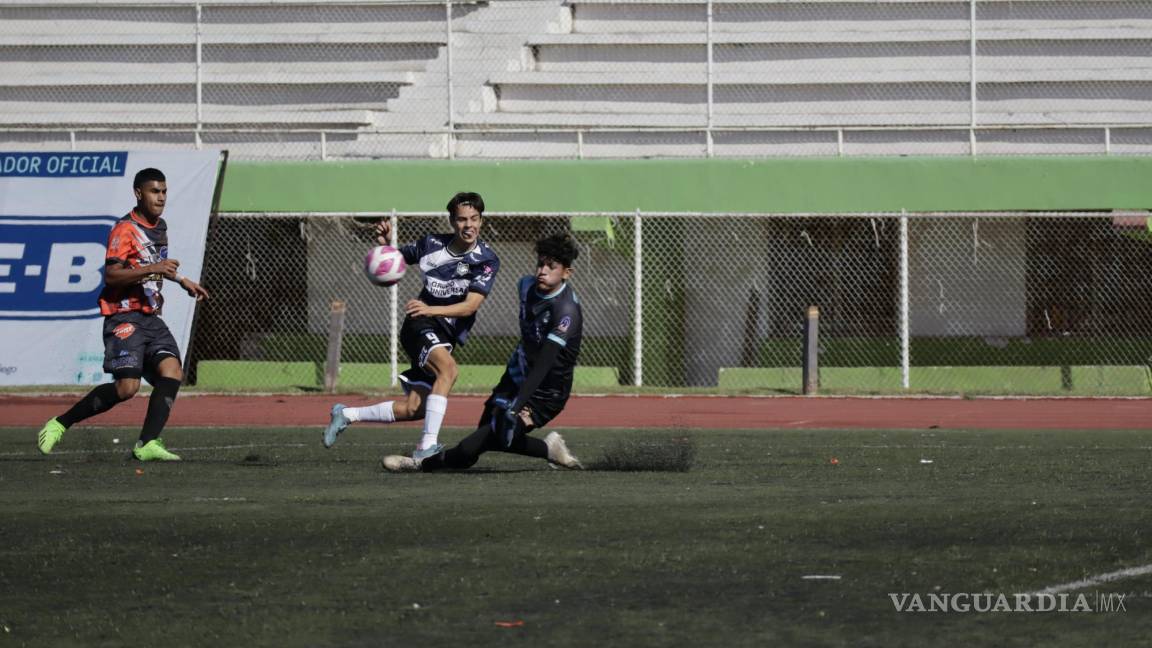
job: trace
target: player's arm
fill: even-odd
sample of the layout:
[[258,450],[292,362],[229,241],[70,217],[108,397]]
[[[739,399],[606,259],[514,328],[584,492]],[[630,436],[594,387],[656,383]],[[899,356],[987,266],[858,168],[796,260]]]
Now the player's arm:
[[580,320],[580,313],[578,309],[565,309],[552,313],[558,320],[543,342],[537,355],[532,364],[532,369],[522,384],[518,394],[509,409],[508,416],[518,416],[530,397],[534,394],[557,361],[561,353],[568,343],[568,336],[579,328]]
[[531,425],[531,419],[525,407],[528,401],[542,383],[557,360],[564,347],[560,342],[550,336],[541,347],[534,361],[532,369],[521,385],[520,389],[515,398],[505,411],[497,430],[498,436],[506,448],[511,446],[518,417],[527,425]]
[[455,304],[439,306],[432,306],[416,299],[410,300],[405,307],[406,314],[412,316],[468,317],[474,314],[486,298],[485,294],[470,291],[466,296],[464,301]]
[[532,369],[522,384],[515,398],[505,413],[506,424],[502,427],[506,430],[503,440],[506,447],[510,446],[515,422],[518,417],[527,425],[531,425],[531,418],[525,407],[529,400],[539,387],[557,362],[562,352],[568,344],[568,337],[580,329],[581,315],[579,309],[565,308],[553,313],[558,320],[543,342],[532,364]]
[[[391,219],[381,219],[375,226],[376,241],[380,245],[392,245],[391,235],[392,231]],[[397,249],[402,253],[406,263],[411,264],[417,263],[422,253],[418,243],[411,243],[413,244],[399,245]]]
[[148,280],[153,274],[176,280],[179,261],[172,259],[164,259],[156,263],[145,265],[140,264],[141,250],[129,227],[119,222],[110,232],[105,258],[105,271],[104,280],[107,287],[118,288],[136,285]]
[[174,259],[165,259],[157,263],[134,267],[126,264],[123,260],[109,258],[105,268],[105,282],[107,286],[115,288],[139,284],[147,280],[150,276],[158,274],[176,281],[179,262]]
[[176,282],[183,288],[188,295],[198,301],[203,301],[209,299],[210,295],[200,284],[184,276],[177,275]]
[[518,414],[539,387],[556,362],[564,346],[550,337],[541,347],[533,363],[533,368],[522,384],[518,394],[509,408],[509,412],[513,415]]

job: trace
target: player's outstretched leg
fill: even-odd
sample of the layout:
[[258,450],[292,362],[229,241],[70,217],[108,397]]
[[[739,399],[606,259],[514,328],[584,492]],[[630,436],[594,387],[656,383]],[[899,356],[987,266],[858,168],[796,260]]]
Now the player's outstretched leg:
[[495,438],[492,434],[490,426],[484,425],[450,449],[441,451],[421,459],[396,455],[385,457],[382,463],[385,470],[392,472],[409,472],[418,471],[431,472],[445,469],[462,470],[473,466],[485,451],[496,449]]
[[391,423],[399,421],[417,420],[425,417],[425,400],[431,383],[423,381],[421,375],[410,375],[415,370],[410,370],[400,375],[400,383],[405,392],[405,398],[401,400],[380,402],[372,405],[357,407],[350,407],[339,403],[333,406],[330,415],[330,421],[323,434],[323,443],[326,448],[332,447],[341,433],[353,423],[366,422]]
[[543,440],[548,449],[548,461],[553,464],[561,466],[566,468],[583,470],[584,468],[580,461],[570,452],[560,434],[554,431],[547,434]]
[[94,388],[65,413],[48,421],[38,433],[38,446],[40,453],[49,454],[65,433],[72,425],[108,410],[120,402],[134,395],[135,391],[129,387],[124,389],[122,395],[116,383],[105,383]]
[[331,408],[330,415],[330,421],[323,433],[322,442],[325,448],[331,448],[336,442],[338,436],[352,423],[344,416],[345,404],[337,403]]

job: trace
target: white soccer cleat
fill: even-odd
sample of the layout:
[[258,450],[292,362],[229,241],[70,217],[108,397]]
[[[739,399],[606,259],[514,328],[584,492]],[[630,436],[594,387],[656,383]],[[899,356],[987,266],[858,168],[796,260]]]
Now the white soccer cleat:
[[408,456],[396,455],[390,455],[383,458],[382,465],[385,470],[391,472],[415,472],[420,471],[420,462]]
[[548,461],[552,463],[566,468],[583,470],[584,468],[580,461],[570,452],[560,434],[554,431],[547,434],[543,440],[548,448]]

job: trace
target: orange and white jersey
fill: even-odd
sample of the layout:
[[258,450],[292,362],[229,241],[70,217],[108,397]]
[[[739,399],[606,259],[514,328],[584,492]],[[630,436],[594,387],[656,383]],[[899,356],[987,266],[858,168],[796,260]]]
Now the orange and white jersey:
[[[156,263],[168,257],[167,223],[160,217],[155,225],[149,225],[147,221],[133,211],[121,218],[113,227],[109,235],[105,265],[127,268],[136,268]],[[160,313],[163,302],[161,291],[163,283],[162,275],[148,275],[141,283],[113,288],[105,285],[99,296],[99,305],[103,316],[124,312],[137,311],[147,314]]]

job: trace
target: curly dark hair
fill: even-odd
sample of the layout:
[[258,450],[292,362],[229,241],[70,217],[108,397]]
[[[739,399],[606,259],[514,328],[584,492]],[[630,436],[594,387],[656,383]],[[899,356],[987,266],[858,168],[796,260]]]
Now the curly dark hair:
[[566,233],[558,233],[540,239],[536,242],[535,250],[539,258],[552,260],[570,268],[579,254],[578,247],[572,237]]

